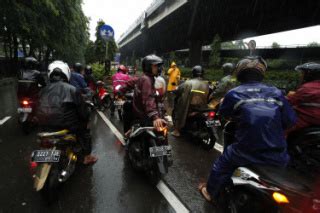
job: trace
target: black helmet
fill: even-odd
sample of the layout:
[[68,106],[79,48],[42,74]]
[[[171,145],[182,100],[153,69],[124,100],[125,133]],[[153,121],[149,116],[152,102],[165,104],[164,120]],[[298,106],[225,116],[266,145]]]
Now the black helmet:
[[38,67],[38,63],[37,59],[36,59],[33,57],[27,57],[24,59],[24,63],[25,69],[31,69],[29,70],[36,69],[37,65]]
[[78,63],[75,63],[73,67],[74,71],[80,73],[83,69],[83,67],[81,63],[77,62]]
[[89,65],[88,64],[85,68],[85,74],[87,75],[91,75],[93,71],[92,72],[92,67]]
[[227,75],[233,74],[232,73],[234,69],[234,64],[232,63],[226,63],[222,65],[222,69],[224,74]]
[[158,65],[160,67],[162,64],[163,66],[163,60],[159,57],[155,55],[149,55],[145,57],[144,57],[142,61],[142,68],[143,72],[147,73],[151,73],[152,71],[152,65]]
[[204,73],[204,71],[202,67],[203,66],[197,65],[193,67],[192,70],[192,74],[194,78],[198,77],[202,77]]
[[265,75],[265,73],[267,68],[267,64],[265,60],[262,57],[258,56],[249,56],[239,61],[235,69],[235,73],[238,81],[240,82],[257,81],[262,81]]
[[320,78],[320,64],[312,62],[309,62],[304,64],[296,66],[295,69],[297,71],[303,72],[304,73],[303,77],[303,81],[306,82],[312,81],[315,80],[319,80]]

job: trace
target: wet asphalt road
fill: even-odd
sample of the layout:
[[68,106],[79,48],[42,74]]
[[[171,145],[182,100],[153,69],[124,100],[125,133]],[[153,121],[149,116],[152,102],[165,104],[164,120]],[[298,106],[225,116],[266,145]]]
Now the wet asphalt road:
[[[0,127],[0,154],[1,158],[0,171],[0,213],[5,212],[94,212],[175,212],[173,208],[156,187],[150,184],[144,176],[132,170],[125,156],[125,150],[112,132],[97,113],[93,113],[91,120],[91,125],[93,141],[93,152],[99,159],[97,163],[90,167],[79,168],[61,189],[58,201],[50,206],[45,203],[39,194],[32,190],[32,180],[29,170],[29,158],[32,151],[37,148],[35,132],[28,135],[23,134],[19,127],[15,114],[12,109],[7,115],[14,116]],[[169,136],[169,141],[173,148],[173,157],[174,163],[163,180],[183,204],[192,212],[215,212],[214,207],[203,200],[197,190],[197,186],[200,180],[206,178],[213,161],[220,155],[216,150],[206,151],[185,137],[177,139]],[[106,115],[118,129],[122,131],[121,124],[116,115],[113,119],[107,112]],[[13,103],[13,97],[6,97]]]

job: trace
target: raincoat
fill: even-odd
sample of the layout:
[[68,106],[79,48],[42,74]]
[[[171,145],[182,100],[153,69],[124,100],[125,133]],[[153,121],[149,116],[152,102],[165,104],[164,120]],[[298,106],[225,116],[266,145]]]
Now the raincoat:
[[174,121],[175,127],[176,129],[180,129],[184,127],[188,113],[196,109],[198,109],[207,108],[208,100],[209,87],[207,83],[198,78],[194,78],[185,82],[179,86],[176,92],[175,105],[174,114],[175,112]]
[[233,75],[227,75],[220,80],[218,85],[214,92],[214,96],[217,97],[223,97],[228,91],[236,86],[236,80],[231,76]]
[[288,96],[288,100],[290,103],[294,108],[298,116],[298,119],[296,124],[291,130],[290,128],[290,132],[310,126],[316,125],[320,125],[320,80],[309,82],[308,82],[302,85],[301,86],[295,93],[296,94],[290,95]]
[[112,76],[113,90],[115,95],[116,95],[116,91],[115,87],[117,87],[119,85],[123,86],[124,84],[125,86],[126,82],[130,80],[130,76],[127,74],[125,74],[121,72],[118,72]]
[[176,90],[177,86],[178,86],[181,74],[180,70],[177,67],[175,63],[176,62],[172,62],[171,67],[168,71],[169,78],[168,87],[167,89],[169,93],[170,92]]
[[288,128],[294,124],[296,120],[295,113],[284,96],[281,91],[274,87],[271,87],[258,82],[251,82],[239,86],[229,91],[225,97],[223,102],[219,110],[220,115],[231,118],[237,123],[234,142],[228,147],[213,165],[209,178],[207,186],[208,192],[213,196],[218,196],[219,190],[230,181],[232,174],[237,167],[255,164],[281,166],[286,166],[289,160],[289,156],[287,153],[287,146],[284,135],[284,130]]

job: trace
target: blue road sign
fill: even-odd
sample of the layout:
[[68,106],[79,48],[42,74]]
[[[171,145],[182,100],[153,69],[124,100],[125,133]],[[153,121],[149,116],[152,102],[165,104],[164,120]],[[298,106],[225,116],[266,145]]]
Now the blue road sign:
[[112,40],[113,40],[114,36],[114,31],[112,27],[108,25],[102,25],[99,30],[100,35],[103,39],[107,41]]

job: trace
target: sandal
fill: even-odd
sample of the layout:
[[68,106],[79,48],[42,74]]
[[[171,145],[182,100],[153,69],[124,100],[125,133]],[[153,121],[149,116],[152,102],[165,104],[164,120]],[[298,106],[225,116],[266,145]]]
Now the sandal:
[[204,183],[200,183],[198,187],[198,189],[200,193],[205,199],[205,200],[209,202],[213,202],[211,197],[209,193],[207,191],[207,184],[203,182]]

